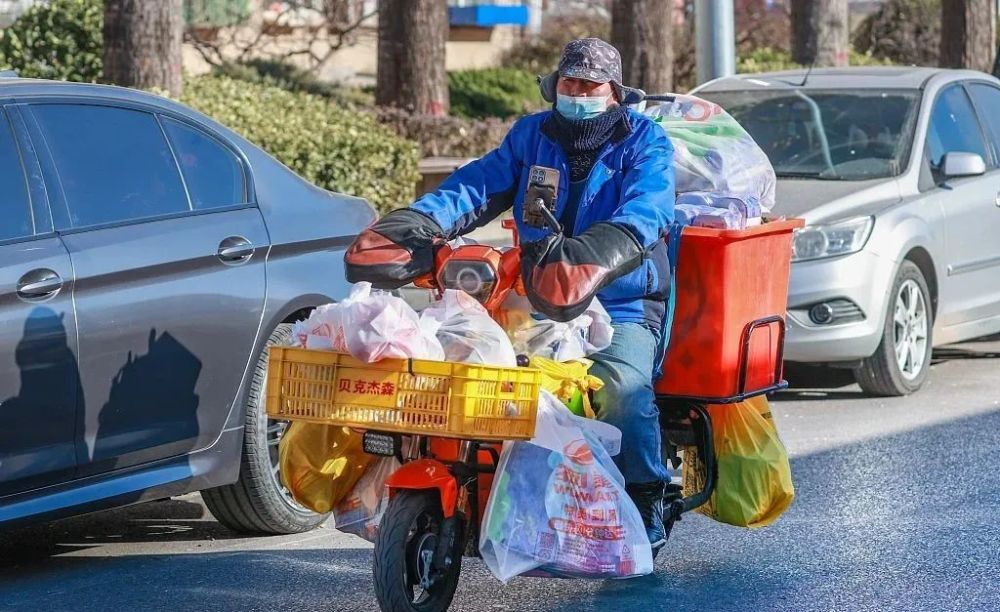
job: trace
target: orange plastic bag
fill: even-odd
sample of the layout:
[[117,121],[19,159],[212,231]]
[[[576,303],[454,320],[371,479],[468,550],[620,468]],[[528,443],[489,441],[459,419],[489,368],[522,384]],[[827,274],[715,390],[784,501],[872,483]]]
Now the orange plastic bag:
[[345,427],[294,421],[289,426],[280,443],[279,450],[279,461],[282,480],[296,501],[315,512],[322,513],[330,512],[354,487],[374,457],[363,452],[361,435]]
[[718,468],[717,487],[708,502],[697,511],[723,523],[744,527],[756,528],[771,524],[790,507],[795,495],[787,452],[778,435],[773,422],[768,402],[765,396],[758,396],[736,404],[707,406],[713,429]]

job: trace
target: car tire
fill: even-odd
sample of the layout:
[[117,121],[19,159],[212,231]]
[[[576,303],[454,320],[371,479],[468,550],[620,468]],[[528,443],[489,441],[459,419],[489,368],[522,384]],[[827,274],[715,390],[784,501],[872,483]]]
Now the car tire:
[[[329,515],[315,513],[296,503],[284,487],[276,470],[276,443],[284,429],[285,423],[268,419],[265,404],[265,390],[268,362],[266,349],[256,362],[246,403],[245,428],[239,478],[236,483],[201,491],[202,497],[209,510],[220,523],[237,532],[255,534],[288,534],[306,532],[320,525]],[[281,324],[269,337],[267,347],[292,344],[292,324]]]
[[889,298],[881,342],[873,355],[863,361],[861,366],[854,371],[856,381],[866,393],[878,396],[903,396],[917,391],[924,383],[929,373],[932,350],[933,314],[928,286],[922,272],[916,264],[907,260],[899,267]]

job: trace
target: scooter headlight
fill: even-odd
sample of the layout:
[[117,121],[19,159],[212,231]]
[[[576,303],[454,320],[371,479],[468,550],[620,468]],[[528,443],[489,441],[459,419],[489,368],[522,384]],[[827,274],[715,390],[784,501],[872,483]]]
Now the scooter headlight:
[[459,261],[449,261],[444,267],[441,273],[441,284],[443,288],[460,290],[474,297],[477,301],[484,303],[490,298],[496,286],[497,277],[496,272],[488,263],[480,261]]

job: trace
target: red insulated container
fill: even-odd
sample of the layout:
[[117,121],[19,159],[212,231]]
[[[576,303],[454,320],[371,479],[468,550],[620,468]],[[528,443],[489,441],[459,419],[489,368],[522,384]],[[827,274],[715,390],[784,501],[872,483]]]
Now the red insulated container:
[[805,224],[800,218],[769,222],[743,230],[724,230],[694,227],[684,228],[681,238],[676,275],[676,303],[669,347],[664,360],[663,375],[655,386],[656,394],[700,398],[723,403],[762,393],[778,385],[782,379],[782,357],[793,231]]

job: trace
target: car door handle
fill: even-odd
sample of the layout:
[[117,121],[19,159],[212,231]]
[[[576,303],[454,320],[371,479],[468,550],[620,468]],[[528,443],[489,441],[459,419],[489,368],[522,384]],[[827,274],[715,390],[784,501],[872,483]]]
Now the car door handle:
[[245,238],[240,236],[235,236],[224,239],[220,244],[216,255],[224,262],[230,263],[235,262],[240,262],[248,260],[254,252],[255,248],[253,244]]
[[999,191],[995,197],[995,205],[998,207],[1000,207],[1000,193]]
[[26,274],[18,281],[17,290],[18,296],[25,299],[37,299],[49,297],[55,295],[63,286],[63,279],[54,271],[47,269],[37,269]]

